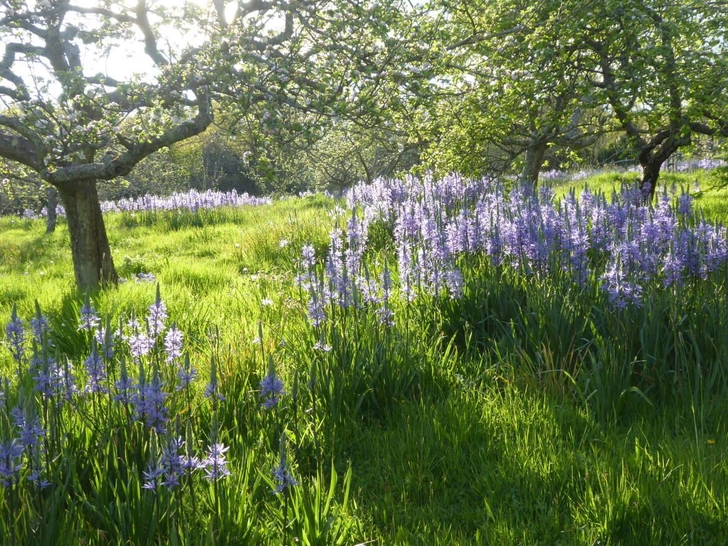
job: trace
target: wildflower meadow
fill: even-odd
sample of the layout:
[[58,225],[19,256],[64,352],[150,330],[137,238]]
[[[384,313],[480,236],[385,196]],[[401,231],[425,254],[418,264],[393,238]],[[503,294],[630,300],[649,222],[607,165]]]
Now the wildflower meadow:
[[720,212],[705,215],[700,193],[689,183],[662,186],[651,206],[630,187],[589,187],[589,179],[534,191],[488,178],[473,180],[454,175],[381,179],[352,187],[341,200],[315,194],[275,200],[218,194],[148,198],[104,206],[121,284],[93,294],[75,291],[65,226],[45,235],[42,218],[0,218],[0,310],[4,316],[0,362],[0,541],[4,544],[723,544],[728,534],[728,427],[728,241]]

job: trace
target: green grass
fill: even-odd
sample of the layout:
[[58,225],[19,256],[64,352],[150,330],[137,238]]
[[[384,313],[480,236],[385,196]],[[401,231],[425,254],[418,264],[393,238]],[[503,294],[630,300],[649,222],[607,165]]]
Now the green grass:
[[[164,440],[138,424],[130,426],[119,407],[86,398],[57,417],[63,428],[47,440],[59,443],[52,466],[54,486],[40,493],[28,486],[0,489],[1,543],[268,544],[340,544],[371,543],[382,544],[724,544],[728,531],[728,399],[725,333],[728,323],[723,286],[686,292],[678,301],[658,296],[642,309],[616,317],[602,311],[593,298],[548,281],[539,286],[471,265],[482,274],[469,283],[463,300],[424,299],[411,305],[396,304],[397,326],[384,330],[368,310],[345,312],[318,332],[306,323],[306,303],[295,286],[296,260],[307,241],[322,251],[327,244],[334,202],[309,198],[238,210],[108,215],[107,224],[117,269],[129,281],[92,297],[94,305],[115,321],[132,313],[142,316],[154,299],[155,284],[134,282],[136,273],[154,273],[171,318],[183,330],[190,358],[202,376],[191,395],[173,395],[170,402],[183,434],[199,450],[215,437],[228,445],[231,476],[213,484],[196,477],[180,493],[156,495],[140,488],[146,462]],[[74,328],[83,297],[74,290],[66,227],[45,236],[43,222],[0,218],[0,316],[9,318],[13,304],[24,319],[32,317],[36,300],[51,318],[58,346],[80,365],[88,352],[86,337]],[[257,392],[271,357],[287,386],[283,404],[274,412],[261,411]],[[270,493],[282,432],[298,485],[280,497]],[[726,219],[722,194],[701,178],[701,203],[710,219]],[[213,402],[201,397],[213,356],[224,400]],[[13,380],[15,365],[4,347],[0,353],[0,374]],[[607,191],[622,180],[605,174],[586,184]],[[0,439],[11,430],[7,406],[0,410]],[[321,339],[333,347],[329,353],[311,349]],[[381,253],[390,245],[383,235]]]
[[[709,220],[716,222],[724,222],[728,217],[728,187],[718,178],[714,172],[698,170],[692,173],[686,174],[664,172],[660,175],[658,186],[661,192],[666,186],[670,192],[674,187],[678,194],[684,190],[689,192],[695,199],[695,204]],[[588,188],[594,193],[601,192],[609,196],[615,191],[619,192],[623,185],[629,187],[638,185],[640,176],[636,173],[622,172],[597,174],[586,179],[560,183],[554,186],[556,196],[562,198],[573,189],[579,194],[584,188]]]

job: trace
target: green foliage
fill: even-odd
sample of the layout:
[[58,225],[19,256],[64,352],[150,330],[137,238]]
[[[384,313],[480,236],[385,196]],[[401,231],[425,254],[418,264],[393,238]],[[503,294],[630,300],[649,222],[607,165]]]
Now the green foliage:
[[[197,453],[214,439],[225,442],[232,475],[212,484],[197,474],[172,491],[143,489],[144,471],[168,438],[128,419],[123,406],[92,395],[49,415],[53,424],[46,438],[50,487],[39,491],[27,482],[0,490],[0,543],[348,544],[375,541],[388,544],[664,544],[688,541],[720,544],[726,535],[726,421],[728,305],[724,305],[726,278],[647,298],[645,306],[608,314],[602,295],[583,292],[562,278],[527,279],[505,267],[493,268],[477,261],[459,264],[470,272],[462,300],[439,297],[394,302],[396,325],[386,329],[368,309],[347,309],[318,330],[307,323],[305,300],[294,280],[302,245],[312,241],[322,264],[334,202],[318,197],[286,200],[255,209],[226,210],[173,217],[164,213],[106,215],[120,268],[130,280],[91,299],[92,304],[115,322],[132,314],[143,317],[155,294],[155,284],[134,281],[134,273],[154,273],[170,316],[185,335],[185,346],[201,377],[189,393],[172,393],[170,433],[180,434]],[[33,317],[35,298],[49,315],[58,356],[82,368],[89,340],[77,327],[84,296],[75,292],[72,277],[59,275],[68,265],[66,229],[45,237],[41,221],[0,219],[0,313],[6,322],[14,303],[23,318]],[[7,394],[0,413],[0,440],[12,432],[11,410],[19,401],[44,416],[44,401],[26,380],[15,380],[16,367],[4,343],[0,350],[0,390]],[[277,407],[261,410],[260,384],[271,362],[286,388]],[[281,438],[285,438],[287,465],[298,484],[273,495]],[[394,250],[386,225],[378,225],[371,255],[383,262]],[[212,358],[222,400],[203,398]],[[702,204],[718,192],[701,179]],[[603,185],[621,182],[605,174]]]

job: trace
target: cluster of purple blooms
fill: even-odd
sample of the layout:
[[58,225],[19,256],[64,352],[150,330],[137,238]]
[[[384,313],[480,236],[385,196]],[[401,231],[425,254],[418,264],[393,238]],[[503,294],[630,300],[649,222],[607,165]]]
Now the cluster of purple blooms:
[[[261,401],[261,407],[265,410],[271,410],[279,405],[282,398],[286,393],[284,383],[277,373],[275,367],[272,357],[269,357],[268,364],[268,371],[265,377],[261,380],[260,385],[259,397]],[[273,476],[276,483],[273,489],[273,493],[280,494],[290,487],[296,486],[299,482],[295,479],[291,473],[289,464],[287,459],[286,436],[285,432],[281,435],[280,444],[280,456],[279,461],[272,471]]]
[[386,262],[381,266],[377,264],[370,268],[363,257],[367,247],[368,232],[371,216],[357,214],[356,208],[352,208],[351,215],[346,224],[345,230],[338,227],[331,230],[329,248],[323,272],[317,268],[315,250],[311,245],[305,245],[302,250],[302,256],[297,283],[309,296],[308,313],[311,324],[315,327],[321,326],[326,320],[327,310],[331,305],[346,308],[369,308],[373,309],[380,323],[387,326],[393,325],[394,314],[391,307],[390,299],[392,292],[392,278]]
[[236,190],[224,192],[209,190],[202,192],[195,190],[190,190],[184,193],[176,192],[169,196],[165,197],[145,195],[137,198],[125,199],[114,202],[108,201],[102,203],[102,211],[107,212],[132,212],[178,210],[184,210],[195,212],[201,209],[209,209],[223,207],[234,207],[259,205],[271,203],[271,199],[266,197],[253,197],[246,193],[238,194]]
[[40,419],[29,410],[17,406],[9,412],[17,435],[5,441],[0,441],[0,485],[4,487],[12,487],[19,482],[20,473],[24,465],[22,459],[23,455],[27,453],[31,470],[28,476],[29,481],[42,488],[47,486],[48,482],[42,478],[40,463],[40,439],[45,435],[45,431],[41,425]]
[[[539,172],[539,180],[548,182],[570,180],[572,181],[583,180],[592,176],[600,174],[618,171],[634,173],[640,173],[640,166],[635,164],[626,167],[613,165],[607,165],[599,168],[583,169],[575,171],[552,169],[545,171]],[[703,158],[701,159],[681,159],[674,162],[670,161],[665,167],[676,172],[683,173],[690,173],[699,170],[703,170],[707,171],[726,166],[726,161],[721,159],[709,158]]]
[[231,475],[225,455],[229,448],[220,443],[215,442],[210,445],[204,458],[200,459],[185,450],[185,443],[181,437],[171,437],[168,441],[159,457],[149,464],[147,471],[143,472],[144,482],[142,488],[157,492],[161,487],[171,489],[179,485],[182,478],[191,475],[198,470],[204,470],[206,479],[214,481]]
[[[101,208],[103,212],[134,212],[157,211],[172,211],[183,210],[195,212],[201,209],[210,209],[222,207],[230,207],[253,206],[272,203],[271,198],[250,196],[246,193],[239,194],[236,190],[225,192],[211,190],[201,191],[192,189],[187,192],[175,192],[169,196],[162,196],[146,195],[134,198],[122,199],[118,201],[101,201]],[[43,218],[47,215],[47,211],[44,207],[39,215],[29,209],[24,211],[23,218],[32,219]],[[57,216],[65,216],[65,209],[59,204],[56,208]]]
[[285,393],[283,381],[277,375],[272,359],[270,359],[268,373],[260,382],[260,391],[259,395],[261,400],[261,407],[265,409],[271,409],[278,405],[282,397]]
[[[30,321],[32,336],[30,340],[23,320],[18,318],[15,307],[5,328],[5,342],[18,366],[18,386],[26,383],[23,378],[29,373],[35,393],[40,399],[56,408],[84,397],[108,397],[109,403],[119,403],[127,407],[133,419],[141,422],[161,436],[166,436],[169,419],[167,400],[172,394],[163,380],[161,371],[164,366],[165,377],[176,376],[176,391],[188,388],[198,375],[183,349],[184,336],[176,324],[167,325],[167,311],[158,289],[155,301],[149,308],[147,316],[142,320],[132,317],[123,328],[114,331],[109,321],[104,323],[87,298],[79,313],[78,330],[88,334],[90,349],[81,369],[65,358],[59,359],[50,339],[48,321],[38,309],[35,318]],[[15,435],[8,439],[0,438],[0,484],[7,487],[18,484],[22,469],[28,468],[28,478],[41,487],[48,484],[40,478],[41,458],[39,440],[46,433],[40,418],[34,412],[36,395],[18,395],[18,400],[31,400],[22,407],[15,407],[9,412],[16,429]],[[182,475],[201,469],[211,481],[230,475],[224,453],[229,449],[220,443],[213,443],[204,458],[198,459],[188,453],[181,453],[183,442],[178,439],[171,439],[160,457],[154,461],[145,475],[145,489],[155,489],[159,485],[174,487]],[[0,412],[5,412],[10,390],[8,380],[0,378]],[[136,369],[135,373],[129,372],[126,356],[130,357]],[[217,393],[217,381],[212,371],[213,390]],[[110,366],[115,357],[121,366]],[[113,378],[111,370],[119,370]]]
[[[323,275],[316,274],[314,249],[304,246],[298,283],[309,293],[309,320],[316,327],[322,325],[331,306],[361,305],[367,302],[388,302],[394,287],[387,270],[379,282],[370,276],[362,257],[366,244],[368,227],[374,222],[382,222],[393,230],[398,264],[398,294],[412,301],[419,293],[439,294],[443,291],[458,299],[463,289],[462,258],[469,255],[486,257],[492,266],[510,266],[529,276],[543,277],[556,273],[569,275],[575,283],[597,282],[615,308],[641,304],[647,285],[679,286],[693,278],[704,279],[727,261],[728,253],[725,227],[712,225],[694,211],[690,194],[660,191],[654,206],[645,206],[639,190],[625,188],[609,197],[586,190],[578,197],[573,192],[559,201],[547,187],[535,192],[529,187],[517,187],[507,192],[496,179],[469,180],[453,174],[443,179],[406,177],[402,180],[380,179],[371,184],[354,186],[346,196],[353,213],[345,231],[334,229]],[[382,319],[392,322],[392,313],[382,310]]]

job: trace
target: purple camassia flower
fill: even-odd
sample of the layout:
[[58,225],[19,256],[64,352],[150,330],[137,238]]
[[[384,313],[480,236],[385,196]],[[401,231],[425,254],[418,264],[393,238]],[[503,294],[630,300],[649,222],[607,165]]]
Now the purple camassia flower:
[[43,478],[42,474],[42,470],[39,469],[32,473],[27,476],[28,481],[32,483],[41,490],[51,485],[51,482]]
[[606,214],[606,221],[609,227],[610,235],[610,239],[612,238],[613,234],[619,237],[627,237],[627,229],[626,227],[629,215],[629,211],[633,206],[620,203],[619,197],[615,194],[612,199],[612,203],[605,206]]
[[24,325],[22,320],[17,315],[16,307],[14,304],[11,314],[11,319],[5,327],[6,339],[10,347],[11,354],[15,360],[19,363],[21,362],[24,354],[25,338]]
[[169,364],[173,362],[182,355],[183,334],[174,323],[171,328],[167,332],[165,339],[166,360]]
[[225,193],[211,190],[200,192],[194,189],[184,193],[175,192],[168,197],[151,196],[147,195],[129,199],[123,199],[116,202],[105,201],[101,203],[102,211],[118,211],[129,212],[151,210],[179,210],[183,209],[195,211],[201,208],[209,209],[224,206],[252,206],[271,203],[272,199],[251,197],[247,193],[239,194],[234,190]]
[[149,354],[153,344],[151,339],[145,334],[138,331],[127,338],[131,354],[137,362],[142,357]]
[[569,175],[564,171],[553,169],[539,173],[539,178],[546,181],[551,181],[559,179],[564,179]]
[[187,387],[197,378],[198,374],[195,368],[191,366],[190,362],[189,355],[185,355],[185,360],[184,365],[179,368],[177,374],[178,384],[176,388],[177,391],[180,391]]
[[392,286],[392,281],[389,269],[386,263],[382,275],[381,284],[383,295],[381,299],[381,305],[377,312],[380,324],[390,327],[394,326],[394,313],[391,309],[390,305],[390,301]]
[[587,252],[589,248],[589,238],[586,229],[580,227],[576,227],[571,230],[567,243],[566,251],[569,257],[571,270],[579,284],[584,285],[588,277],[589,272]]
[[156,279],[157,280],[155,275],[151,273],[145,273],[141,272],[136,275],[136,281],[139,282],[149,282],[147,283],[156,282]]
[[345,264],[351,283],[354,279],[359,274],[363,253],[366,247],[366,243],[368,234],[368,223],[366,219],[359,220],[356,215],[356,209],[353,209],[351,218],[347,221],[347,231],[348,247],[344,253],[345,259]]
[[360,295],[363,304],[378,304],[381,298],[379,297],[377,284],[375,279],[372,279],[369,275],[368,270],[365,269],[364,275],[358,277],[357,282],[357,289]]
[[131,335],[126,336],[125,339],[129,345],[130,353],[137,363],[141,358],[149,353],[152,347],[153,343],[151,339],[146,334],[142,333],[138,322],[134,317],[128,321],[127,326],[131,331]]
[[37,343],[42,345],[48,334],[50,330],[48,320],[45,316],[39,314],[30,321],[33,332],[34,339]]
[[157,286],[155,302],[149,306],[149,315],[148,319],[149,329],[149,336],[153,343],[160,334],[164,331],[165,327],[164,321],[167,319],[167,312],[165,303],[161,300],[159,284]]
[[591,247],[598,251],[606,252],[608,248],[611,240],[612,229],[606,208],[602,206],[595,206],[590,213],[590,222],[591,228],[588,232],[588,236],[590,241]]
[[315,251],[312,245],[307,244],[302,247],[302,255],[304,262],[304,268],[311,269],[315,267]]
[[[611,199],[585,190],[580,201],[573,192],[557,205],[551,193],[541,192],[538,197],[518,187],[504,199],[505,191],[487,180],[477,184],[450,177],[437,182],[430,177],[420,180],[409,177],[396,185],[401,193],[395,201],[386,180],[357,186],[349,192],[350,205],[360,207],[365,221],[385,220],[394,226],[402,294],[412,300],[417,289],[432,293],[455,284],[450,273],[455,269],[450,257],[459,253],[484,252],[494,266],[504,261],[527,272],[548,273],[554,265],[570,273],[582,284],[590,278],[590,256],[609,258],[606,271],[598,276],[615,304],[622,306],[640,301],[643,284],[657,277],[665,285],[680,282],[686,276],[705,277],[728,259],[725,230],[702,224],[688,230],[685,224],[687,217],[694,217],[690,196],[680,196],[674,208],[668,192],[658,193],[655,208],[644,206],[639,189],[625,187]],[[365,303],[375,303],[375,286],[365,278],[356,281]],[[332,278],[333,264],[329,264],[328,279]]]
[[209,448],[207,452],[207,457],[201,462],[205,469],[205,478],[211,481],[215,481],[222,478],[229,476],[231,473],[227,467],[227,462],[225,458],[225,453],[230,449],[221,443],[213,443]]
[[261,406],[266,409],[270,409],[276,406],[280,400],[281,396],[285,395],[283,382],[277,375],[272,360],[269,363],[268,373],[260,383],[260,392],[259,396],[263,401]]
[[725,228],[721,226],[717,227],[711,225],[709,231],[706,235],[704,241],[705,248],[704,267],[707,272],[715,271],[719,267],[725,264],[728,259],[728,234]]
[[212,358],[210,368],[210,379],[204,390],[204,397],[214,400],[225,400],[225,397],[219,392],[217,374],[217,367],[216,362],[214,358]]
[[72,364],[66,360],[61,364],[57,363],[52,357],[48,356],[34,358],[31,364],[31,375],[35,383],[34,390],[49,398],[58,396],[59,402],[65,401],[69,401],[78,391],[73,373],[74,369]]
[[462,297],[463,291],[464,283],[461,271],[457,267],[453,267],[445,272],[446,285],[451,298],[454,299],[458,299]]
[[36,416],[29,418],[26,412],[19,407],[15,407],[10,413],[13,420],[14,425],[20,429],[20,445],[24,448],[28,447],[32,448],[36,446],[39,438],[44,437],[46,432],[40,424],[40,419]]
[[19,481],[19,476],[23,466],[19,459],[20,459],[23,453],[24,449],[23,445],[15,440],[11,440],[0,443],[0,484],[4,487],[11,487]]
[[669,247],[674,238],[675,231],[678,227],[678,221],[670,204],[669,198],[664,194],[659,197],[658,205],[654,211],[651,218],[644,222],[642,226],[642,238],[648,240],[653,247],[658,247],[662,250]]
[[666,288],[673,285],[681,286],[683,282],[683,275],[684,265],[678,255],[673,248],[664,258],[662,266],[663,284]]
[[59,372],[59,378],[62,382],[60,396],[64,401],[69,402],[78,392],[74,375],[74,369],[72,363],[65,359],[62,366],[60,364],[56,367]]
[[324,353],[328,353],[332,350],[332,346],[325,343],[321,341],[317,341],[313,346],[312,349],[315,351],[320,351]]
[[338,228],[334,228],[331,233],[330,238],[330,242],[329,253],[326,261],[325,270],[328,281],[324,295],[326,300],[344,307],[350,306],[353,302],[353,298],[349,278],[349,272],[346,267],[343,257],[343,232]]
[[446,223],[444,227],[446,237],[446,252],[450,255],[456,255],[462,253],[467,253],[471,250],[468,237],[469,231],[469,224],[470,222],[468,210],[462,210],[457,217]]
[[325,307],[325,297],[323,285],[323,281],[317,283],[315,256],[315,250],[309,243],[302,248],[302,255],[301,272],[297,277],[297,284],[309,293],[308,312],[309,320],[314,327],[318,327],[322,325],[326,318]]
[[619,260],[612,260],[609,265],[606,272],[601,277],[604,283],[603,288],[608,294],[610,302],[619,309],[624,308],[631,303],[637,305],[641,304],[642,289],[640,285],[628,278],[623,269]]
[[415,288],[418,284],[419,270],[414,263],[414,258],[412,254],[412,250],[409,245],[398,244],[397,259],[401,284],[403,285],[403,294],[410,302],[415,300]]
[[169,439],[168,443],[164,448],[157,468],[162,470],[161,478],[163,477],[160,484],[170,489],[178,485],[180,479],[186,472],[194,470],[194,468],[188,468],[188,459],[182,452],[182,447],[184,446],[184,442],[181,437]]
[[681,264],[683,272],[690,276],[696,277],[700,276],[702,265],[700,245],[699,239],[694,231],[684,228],[676,234],[674,247],[675,259]]
[[165,471],[157,462],[149,463],[147,471],[143,472],[144,483],[141,488],[157,492],[162,484]]
[[95,342],[91,353],[84,363],[87,373],[87,384],[85,390],[86,393],[105,393],[109,391],[104,383],[107,381],[107,375],[104,363],[97,350]]
[[288,467],[284,449],[278,464],[272,472],[277,484],[273,490],[273,494],[279,494],[285,491],[289,487],[294,487],[299,483],[292,475]]
[[100,325],[100,318],[90,303],[90,301],[87,297],[85,302],[80,311],[80,318],[78,330],[85,330],[91,332]]
[[114,348],[118,334],[112,329],[107,329],[103,327],[99,327],[95,334],[96,343],[102,348],[101,353],[104,358],[108,360],[112,359],[114,355]]
[[316,292],[312,292],[307,306],[309,321],[313,327],[317,328],[324,324],[326,317],[325,307],[323,301],[323,295],[316,295]]
[[122,403],[123,404],[128,404],[133,403],[136,386],[136,382],[132,379],[128,377],[123,377],[115,382],[115,386],[117,393],[114,397],[114,400]]
[[169,395],[162,390],[163,383],[156,375],[152,380],[147,383],[137,386],[136,391],[132,396],[132,403],[134,406],[134,416],[136,420],[142,421],[149,427],[155,430],[157,433],[162,434],[166,432],[166,424],[169,420],[168,411],[164,404],[165,400]]

